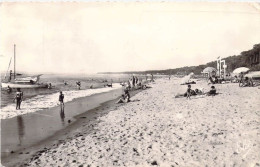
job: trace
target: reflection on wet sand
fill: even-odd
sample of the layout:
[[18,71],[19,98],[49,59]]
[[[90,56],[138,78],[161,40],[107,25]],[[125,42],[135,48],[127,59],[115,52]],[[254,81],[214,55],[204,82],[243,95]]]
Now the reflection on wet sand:
[[22,140],[24,136],[25,132],[24,134],[24,127],[25,129],[24,122],[22,116],[17,116],[17,122],[18,130],[18,134],[19,144],[17,145],[21,146],[22,142]]
[[61,105],[60,116],[62,122],[62,126],[65,126],[65,121],[64,120],[65,118],[64,105]]

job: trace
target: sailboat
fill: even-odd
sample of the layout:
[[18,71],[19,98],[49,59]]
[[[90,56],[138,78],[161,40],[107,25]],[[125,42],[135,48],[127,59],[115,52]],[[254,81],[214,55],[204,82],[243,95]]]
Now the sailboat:
[[[6,79],[7,73],[8,73],[12,58],[11,59],[9,63],[9,64],[5,77],[5,81],[1,82],[1,87],[3,88],[7,88],[9,86],[11,88],[44,88],[48,87],[48,84],[44,83],[39,83],[40,78],[41,74],[40,75],[30,76],[18,78],[15,77],[23,74],[16,73],[16,67],[15,69],[16,61],[15,63],[16,57],[15,53],[16,45],[14,45],[14,73],[10,72],[10,76],[8,81],[6,81]],[[13,80],[12,78],[13,75]]]

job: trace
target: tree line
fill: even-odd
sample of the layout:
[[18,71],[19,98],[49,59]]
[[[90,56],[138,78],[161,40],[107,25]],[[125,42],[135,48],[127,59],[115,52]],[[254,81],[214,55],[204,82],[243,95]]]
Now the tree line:
[[[246,67],[250,68],[251,71],[260,71],[260,66],[259,62],[260,56],[260,44],[255,44],[251,50],[241,52],[239,55],[235,55],[224,58],[221,60],[225,60],[225,62],[227,66],[227,72],[230,73],[235,69],[239,67]],[[216,68],[217,66],[217,61],[213,61],[206,64],[204,64],[196,66],[187,66],[179,68],[162,70],[158,70],[138,71],[118,72],[104,72],[107,74],[115,73],[126,74],[134,74],[132,73],[139,74],[154,74],[175,75],[186,75],[192,72],[197,75],[200,75],[203,70],[207,67],[212,67]]]

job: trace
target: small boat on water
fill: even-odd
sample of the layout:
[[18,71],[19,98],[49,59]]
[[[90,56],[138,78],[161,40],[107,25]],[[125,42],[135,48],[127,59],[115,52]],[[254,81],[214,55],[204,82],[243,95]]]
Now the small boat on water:
[[47,88],[48,86],[47,84],[43,83],[39,83],[39,79],[40,75],[36,75],[38,76],[33,76],[21,78],[18,78],[11,82],[2,82],[1,85],[2,88],[7,88],[8,86],[12,88]]
[[[11,62],[12,58],[9,63],[9,64],[5,77],[5,81],[2,81],[1,84],[1,88],[7,88],[9,86],[11,88],[47,88],[48,86],[48,84],[44,83],[39,83],[40,77],[41,75],[30,76],[24,77],[16,78],[16,76],[21,75],[23,74],[19,74],[15,73],[15,59],[16,61],[15,52],[15,44],[14,46],[14,72],[12,75],[12,71],[10,71],[10,76],[7,82],[6,80],[6,76],[9,70],[9,69]],[[12,78],[13,75],[13,79]]]

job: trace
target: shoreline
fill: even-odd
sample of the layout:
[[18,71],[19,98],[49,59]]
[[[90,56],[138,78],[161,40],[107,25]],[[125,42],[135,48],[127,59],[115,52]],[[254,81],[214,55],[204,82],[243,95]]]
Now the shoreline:
[[[120,87],[120,89],[113,90],[109,92],[102,93],[90,96],[91,97],[82,97],[67,103],[72,103],[72,104],[75,108],[75,105],[79,105],[79,101],[87,101],[87,99],[92,98],[97,99],[92,96],[97,96],[95,97],[99,98],[98,96],[106,94],[112,94],[112,92],[117,92],[117,96],[113,95],[110,99],[111,100],[106,100],[102,102],[98,102],[98,105],[92,105],[92,108],[84,111],[83,113],[78,114],[72,117],[75,119],[64,128],[62,128],[46,138],[42,140],[37,142],[29,147],[21,148],[17,150],[13,153],[8,155],[8,156],[1,158],[1,163],[8,166],[18,166],[23,165],[23,163],[29,160],[33,157],[39,152],[41,152],[47,148],[50,148],[56,145],[59,145],[59,143],[68,138],[78,131],[77,129],[82,127],[82,124],[88,124],[91,122],[95,122],[97,118],[101,115],[107,114],[109,112],[108,108],[112,108],[117,105],[115,104],[114,104],[118,99],[120,96],[122,91]],[[132,96],[141,91],[142,90],[135,90],[130,92],[131,96]],[[57,109],[59,107],[53,107]],[[52,108],[48,110],[52,110],[54,108]],[[91,126],[89,130],[90,132],[91,130]],[[67,104],[65,104],[65,108]]]

